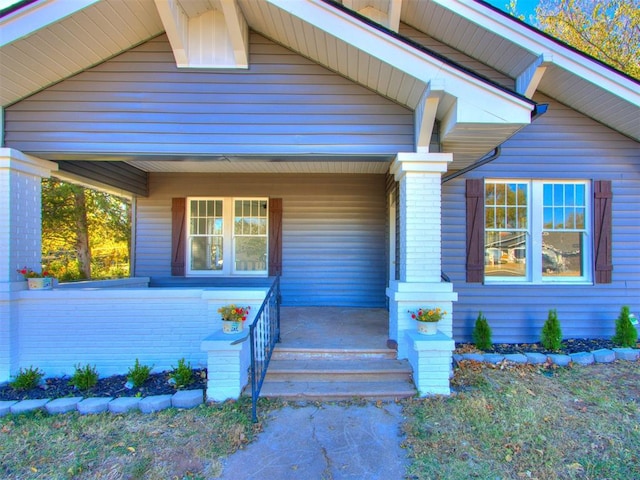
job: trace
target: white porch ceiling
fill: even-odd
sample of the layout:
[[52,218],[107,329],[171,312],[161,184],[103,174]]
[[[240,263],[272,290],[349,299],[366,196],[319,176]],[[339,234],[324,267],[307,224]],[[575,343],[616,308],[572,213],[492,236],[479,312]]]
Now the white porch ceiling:
[[303,161],[268,161],[235,159],[228,161],[182,161],[178,162],[170,161],[137,161],[131,164],[147,172],[155,172],[178,173],[184,172],[197,173],[242,173],[249,174],[254,173],[277,174],[299,173],[316,174],[386,174],[389,169],[390,161],[351,161],[347,159],[340,161],[317,161],[313,160]]

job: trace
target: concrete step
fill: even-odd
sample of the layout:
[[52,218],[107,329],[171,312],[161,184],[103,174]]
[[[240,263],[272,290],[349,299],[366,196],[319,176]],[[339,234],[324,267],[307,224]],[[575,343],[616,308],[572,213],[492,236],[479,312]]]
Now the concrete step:
[[354,360],[332,359],[303,359],[299,360],[283,359],[271,359],[266,377],[266,381],[307,381],[310,377],[315,381],[367,382],[402,380],[411,381],[412,375],[412,370],[408,362],[394,359],[381,358],[359,358]]
[[358,398],[377,400],[392,400],[414,396],[417,393],[412,381],[412,370],[407,360],[396,360],[396,351],[389,349],[314,349],[277,346],[274,350],[260,396],[282,398],[292,400],[342,400]]
[[317,359],[348,360],[358,358],[363,358],[396,359],[396,351],[391,349],[385,348],[352,349],[342,348],[335,349],[325,348],[320,349],[308,348],[285,347],[277,345],[272,353],[272,360],[294,360]]
[[281,398],[289,400],[321,400],[325,401],[336,400],[346,400],[358,398],[391,401],[402,398],[406,398],[416,395],[416,390],[413,384],[407,381],[359,382],[330,382],[324,381],[316,382],[312,381],[288,382],[269,382],[265,381],[262,387],[260,397]]

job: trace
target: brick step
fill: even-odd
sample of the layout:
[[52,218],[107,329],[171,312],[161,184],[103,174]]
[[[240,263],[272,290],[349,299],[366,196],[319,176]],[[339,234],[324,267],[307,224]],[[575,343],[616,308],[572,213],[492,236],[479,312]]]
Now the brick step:
[[413,384],[407,381],[356,382],[330,382],[324,381],[316,382],[312,381],[302,382],[269,382],[265,381],[262,387],[260,397],[279,398],[290,400],[321,400],[325,401],[338,400],[347,400],[357,398],[391,401],[402,398],[407,398],[416,395],[416,390]]
[[396,351],[388,348],[368,349],[326,349],[328,348],[319,349],[275,346],[272,356],[272,360],[294,360],[317,359],[345,360],[362,359],[366,358],[373,359],[396,359]]
[[306,381],[310,378],[317,381],[369,382],[395,380],[411,381],[412,375],[412,370],[408,362],[394,359],[382,358],[359,358],[354,360],[334,359],[302,359],[298,360],[286,359],[271,359],[266,377],[266,381]]

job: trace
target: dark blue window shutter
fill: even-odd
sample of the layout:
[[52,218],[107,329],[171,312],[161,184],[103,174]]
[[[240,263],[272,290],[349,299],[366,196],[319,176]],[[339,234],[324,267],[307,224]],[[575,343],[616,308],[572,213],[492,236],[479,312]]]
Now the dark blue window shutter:
[[466,179],[466,281],[469,283],[479,283],[483,282],[484,272],[484,179]]
[[594,241],[595,283],[611,283],[613,267],[612,258],[612,185],[611,181],[594,181]]
[[186,238],[186,224],[185,220],[186,214],[186,198],[172,198],[172,245],[171,276],[185,276],[185,272],[186,252],[185,248]]

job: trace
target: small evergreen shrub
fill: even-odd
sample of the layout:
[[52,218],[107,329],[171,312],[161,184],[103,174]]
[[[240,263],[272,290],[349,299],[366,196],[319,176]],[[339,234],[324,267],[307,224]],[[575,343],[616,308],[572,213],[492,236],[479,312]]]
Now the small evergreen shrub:
[[190,362],[186,362],[185,358],[181,358],[178,362],[178,366],[174,367],[173,371],[170,376],[171,379],[173,379],[177,388],[181,388],[187,386],[193,382],[193,371]]
[[638,333],[636,327],[631,323],[630,314],[630,310],[628,306],[623,306],[620,314],[616,321],[615,335],[611,340],[617,345],[623,347],[635,347],[638,339]]
[[11,387],[17,390],[30,390],[37,387],[44,375],[44,372],[31,366],[25,369],[21,368],[18,374],[12,382],[10,382]]
[[487,320],[481,312],[479,312],[472,335],[473,337],[473,341],[476,347],[481,350],[488,350],[492,348],[492,332]]
[[80,390],[87,390],[91,388],[97,384],[98,380],[98,374],[95,366],[92,366],[88,364],[84,367],[79,364],[75,366],[75,371],[69,383],[74,386]]
[[541,334],[541,343],[547,350],[556,351],[561,349],[562,335],[560,323],[558,319],[556,309],[549,310],[548,317],[543,326]]
[[136,358],[134,367],[129,369],[127,379],[132,383],[134,387],[139,388],[146,382],[149,376],[153,366],[149,366],[140,364],[139,359]]

